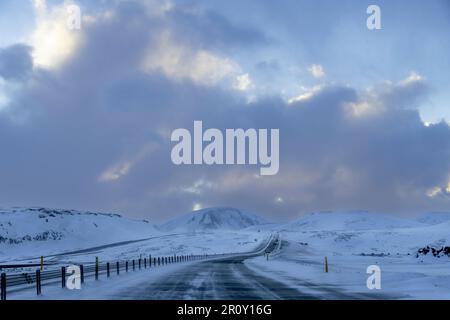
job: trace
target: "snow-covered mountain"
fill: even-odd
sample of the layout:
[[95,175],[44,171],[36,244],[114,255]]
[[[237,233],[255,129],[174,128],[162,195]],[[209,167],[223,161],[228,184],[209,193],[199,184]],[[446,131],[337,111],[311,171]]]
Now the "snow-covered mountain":
[[103,213],[33,207],[34,208],[16,208],[0,209],[0,254],[15,251],[33,252],[33,248],[39,254],[78,249],[116,242],[141,239],[149,237],[159,232],[148,221],[127,219],[117,214]]
[[450,212],[430,212],[432,213],[427,213],[423,215],[421,215],[418,219],[419,222],[431,225],[439,224],[441,223],[450,221]]
[[371,230],[382,229],[387,230],[395,228],[403,228],[418,227],[422,225],[422,223],[414,220],[401,218],[389,215],[377,213],[372,213],[365,211],[356,211],[354,212],[325,212],[311,213],[303,216],[296,221],[287,225],[287,229],[292,230],[342,230],[346,231],[365,230]]
[[407,219],[383,214],[366,212],[322,212],[305,215],[295,222],[285,225],[282,229],[286,231],[285,235],[302,243],[314,244],[314,248],[337,254],[347,253],[356,254],[384,254],[389,255],[406,254],[415,255],[418,249],[428,246],[437,247],[447,246],[450,242],[450,238],[448,230],[450,230],[450,221],[431,223],[421,222],[414,218]]
[[259,216],[233,208],[209,208],[192,212],[172,220],[160,226],[160,229],[165,231],[176,230],[194,231],[217,230],[237,230],[258,225],[267,224],[268,222]]

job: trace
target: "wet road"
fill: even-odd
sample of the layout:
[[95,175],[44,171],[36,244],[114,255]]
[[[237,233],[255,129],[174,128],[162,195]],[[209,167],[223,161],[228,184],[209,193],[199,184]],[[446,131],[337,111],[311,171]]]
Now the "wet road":
[[144,284],[138,288],[134,288],[129,291],[121,292],[117,298],[124,299],[198,299],[202,300],[207,299],[223,299],[227,300],[246,299],[256,300],[263,299],[269,299],[273,300],[282,299],[316,299],[314,296],[306,295],[297,290],[277,281],[260,275],[250,269],[242,262],[250,256],[236,256],[238,257],[227,258],[200,262],[189,265],[181,271],[169,275],[155,282]]

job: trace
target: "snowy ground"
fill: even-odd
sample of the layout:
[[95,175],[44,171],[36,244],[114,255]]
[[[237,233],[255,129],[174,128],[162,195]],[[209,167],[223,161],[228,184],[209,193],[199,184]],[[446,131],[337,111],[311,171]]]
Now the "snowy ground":
[[[324,251],[313,251],[295,242],[284,242],[282,252],[266,261],[265,257],[259,257],[246,261],[246,265],[255,271],[293,286],[307,292],[326,299],[327,295],[322,288],[329,288],[331,292],[335,289],[348,293],[350,298],[368,299],[375,298],[418,299],[450,299],[450,275],[449,271],[450,261],[426,259],[423,263],[410,256],[374,257],[368,256],[340,255]],[[366,268],[370,265],[378,265],[381,269],[381,290],[367,290],[366,281],[370,274],[366,274]],[[325,274],[324,258],[327,254],[329,264],[329,272]]]
[[37,208],[6,208],[0,209],[0,264],[23,260],[32,259],[41,255],[47,256],[67,251],[77,250],[124,241],[143,239],[163,234],[147,221],[129,219],[116,214],[112,214],[71,210]]
[[[416,257],[417,249],[429,245],[441,246],[448,245],[450,241],[450,225],[447,219],[437,218],[433,215],[422,217],[419,221],[364,214],[332,213],[334,214],[316,214],[305,217],[296,223],[281,227],[282,247],[268,262],[262,257],[247,260],[246,264],[254,270],[266,275],[270,274],[274,278],[302,289],[309,288],[313,293],[316,288],[330,287],[330,289],[339,288],[360,298],[389,298],[393,297],[401,299],[450,299],[450,257],[437,258],[430,255]],[[378,265],[381,269],[381,290],[369,290],[366,285],[368,275],[366,271],[369,265]],[[325,273],[325,256],[329,264],[329,272]],[[305,282],[315,284],[311,286],[305,286]],[[323,290],[319,290],[318,295],[323,294]]]
[[[101,247],[84,247],[82,251],[71,253],[64,247],[63,254],[46,257],[46,261],[61,264],[94,262],[96,255],[103,261],[135,259],[141,256],[160,256],[176,254],[237,253],[235,259],[230,259],[219,264],[197,262],[167,266],[125,275],[106,281],[87,281],[84,289],[80,291],[71,291],[60,289],[56,286],[45,286],[44,295],[39,299],[99,299],[120,298],[120,292],[127,292],[126,296],[136,298],[135,292],[144,285],[154,288],[152,283],[164,288],[164,282],[172,283],[178,292],[166,293],[160,297],[179,296],[183,288],[214,288],[214,295],[191,292],[193,297],[236,297],[243,292],[230,292],[230,282],[235,289],[248,290],[249,297],[285,297],[288,291],[290,297],[309,297],[330,299],[450,299],[450,260],[449,256],[434,257],[429,254],[416,256],[418,249],[428,246],[448,246],[450,242],[450,214],[430,214],[417,218],[405,219],[361,212],[355,213],[318,213],[305,216],[292,223],[283,225],[258,225],[258,220],[253,217],[249,220],[239,212],[215,209],[208,212],[201,212],[202,216],[179,219],[177,223],[173,223],[170,231],[152,227],[147,240],[124,243],[115,243]],[[282,240],[268,260],[264,256],[244,257],[238,253],[252,251],[266,241],[273,232],[279,233]],[[381,269],[381,290],[369,290],[366,285],[368,275],[365,271],[369,265],[378,265]],[[35,262],[41,253],[33,250],[24,260],[23,251],[18,250],[16,256],[9,247],[9,260]],[[36,298],[32,290],[13,294],[13,298]],[[324,260],[327,256],[330,272],[325,273]],[[220,221],[226,221],[227,228],[220,228]],[[254,221],[255,225],[246,228],[247,221]],[[59,240],[51,240],[46,244],[55,243]],[[259,287],[261,291],[260,295],[254,289]],[[298,296],[287,288],[295,289]],[[189,228],[183,229],[188,220]],[[145,297],[153,298],[145,291]],[[225,212],[226,220],[220,217]],[[213,230],[205,227],[214,225]]]
[[[246,226],[262,222],[262,220],[246,214],[242,214],[236,209],[225,208],[199,212],[194,216],[190,214],[174,220],[163,229],[146,221],[128,219],[116,214],[109,214],[45,208],[10,208],[0,210],[0,264],[17,264],[38,263],[43,255],[46,263],[50,264],[47,268],[53,268],[59,265],[82,263],[93,263],[98,256],[101,261],[132,260],[140,257],[194,254],[207,254],[250,251],[271,233],[257,228],[246,231],[241,229]],[[8,269],[8,272],[21,272],[34,271],[34,268],[24,268]],[[211,229],[211,222],[220,221],[223,225],[213,225],[216,229]]]
[[[123,244],[121,243],[108,246],[88,248],[73,253],[67,252],[60,254],[45,257],[45,262],[51,264],[44,269],[53,269],[59,265],[80,264],[85,264],[94,263],[97,256],[103,262],[109,261],[113,262],[118,260],[122,261],[136,259],[152,255],[153,257],[178,255],[197,254],[208,254],[238,252],[246,252],[252,250],[263,242],[269,236],[269,232],[239,231],[218,231],[214,232],[180,233],[160,235],[146,240]],[[9,260],[9,263],[38,263],[40,258],[39,252],[36,252],[37,256],[24,259],[20,258]],[[25,272],[35,271],[35,267],[31,268],[18,268],[9,270],[10,273]]]

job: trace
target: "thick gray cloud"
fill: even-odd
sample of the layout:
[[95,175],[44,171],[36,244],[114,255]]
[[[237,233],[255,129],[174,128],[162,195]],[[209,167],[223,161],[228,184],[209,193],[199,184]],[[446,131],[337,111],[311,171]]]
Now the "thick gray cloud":
[[0,50],[0,76],[7,80],[22,80],[27,77],[33,66],[31,55],[30,56],[31,48],[28,46],[19,44],[6,48]]
[[[148,217],[158,222],[191,209],[194,202],[207,206],[234,206],[259,212],[273,219],[287,219],[307,210],[362,209],[395,212],[414,212],[424,210],[441,210],[448,207],[449,199],[445,190],[450,176],[450,129],[446,123],[424,126],[416,108],[429,91],[426,81],[419,79],[382,85],[367,93],[346,86],[328,85],[305,99],[289,104],[279,97],[268,97],[249,103],[244,95],[226,87],[200,85],[188,79],[174,79],[157,70],[142,72],[141,60],[157,46],[158,36],[168,29],[179,39],[194,39],[190,45],[198,49],[219,50],[228,45],[227,52],[267,44],[267,36],[254,30],[243,31],[220,16],[177,11],[165,16],[151,16],[136,2],[126,2],[117,9],[114,16],[86,27],[83,31],[83,40],[75,55],[57,71],[33,70],[20,93],[15,96],[7,111],[0,114],[0,145],[2,152],[0,159],[0,204],[5,205],[37,205],[123,212],[131,216]],[[174,166],[170,159],[170,132],[179,127],[192,128],[193,120],[203,120],[204,127],[229,128],[280,128],[280,171],[277,176],[258,177],[258,167],[202,166]],[[437,187],[442,191],[430,197],[429,190]]]

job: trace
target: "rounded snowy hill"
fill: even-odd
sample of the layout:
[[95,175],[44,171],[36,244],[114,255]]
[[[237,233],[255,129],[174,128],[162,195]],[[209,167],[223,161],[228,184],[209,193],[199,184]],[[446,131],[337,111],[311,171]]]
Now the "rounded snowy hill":
[[450,222],[450,213],[448,212],[432,212],[421,215],[418,220],[419,222],[431,225],[442,224],[440,223]]
[[24,252],[28,253],[33,252],[44,254],[51,252],[60,252],[68,249],[72,250],[79,249],[117,242],[141,239],[146,238],[159,233],[152,224],[144,220],[134,220],[112,213],[105,213],[35,207],[29,208],[0,208],[0,261],[3,254]]
[[355,211],[351,212],[320,212],[307,214],[287,226],[287,230],[371,230],[380,229],[409,228],[422,226],[422,223],[416,221],[379,213],[372,213],[365,211]]
[[238,230],[268,223],[266,220],[254,214],[246,212],[233,208],[208,208],[206,209],[198,210],[176,218],[160,226],[160,229],[165,231],[176,230],[196,231],[217,230]]

